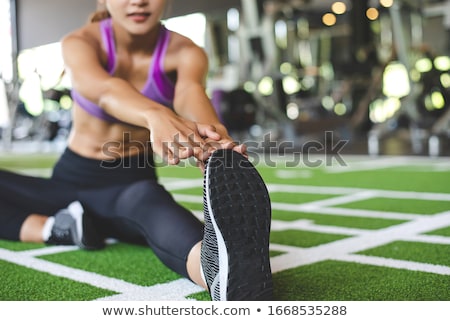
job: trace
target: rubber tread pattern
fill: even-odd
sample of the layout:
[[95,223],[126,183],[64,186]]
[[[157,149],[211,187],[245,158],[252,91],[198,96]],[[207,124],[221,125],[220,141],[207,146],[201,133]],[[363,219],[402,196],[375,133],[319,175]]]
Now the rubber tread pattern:
[[[271,205],[269,195],[265,184],[258,172],[248,160],[240,154],[231,150],[218,150],[211,156],[206,165],[206,171],[209,171],[209,175],[205,175],[204,190],[205,233],[202,251],[202,263],[205,276],[209,287],[219,272],[217,233],[221,234],[225,242],[228,259],[228,273],[226,285],[220,284],[220,287],[226,286],[226,299],[230,301],[257,300],[272,300],[272,277],[269,254],[269,244],[271,217]],[[219,300],[220,296],[216,289],[211,295],[213,300]],[[213,212],[209,214],[206,193],[209,193],[210,207]],[[216,231],[211,221],[212,215],[220,231]]]

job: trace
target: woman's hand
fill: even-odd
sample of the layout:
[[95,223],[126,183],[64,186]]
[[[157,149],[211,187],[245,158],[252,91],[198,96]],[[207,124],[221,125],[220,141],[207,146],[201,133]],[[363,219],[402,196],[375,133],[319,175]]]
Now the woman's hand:
[[[228,134],[224,126],[220,124],[215,126],[210,125],[197,124],[200,133],[204,133],[203,137],[206,143],[204,148],[207,152],[208,158],[214,150],[223,149],[232,149],[237,152],[247,157],[247,149],[246,145],[236,143]],[[205,160],[197,160],[197,165],[204,173],[205,165]]]
[[[170,165],[175,165],[179,163],[181,159],[185,159],[193,156],[199,160],[205,160],[208,155],[204,155],[203,149],[205,142],[195,123],[184,119],[180,117],[168,109],[160,109],[153,114],[151,124],[149,127],[153,152],[160,157]],[[212,133],[209,134],[213,137]]]
[[221,149],[232,149],[246,156],[246,146],[242,144],[238,144],[231,139],[223,125],[212,125],[197,123],[180,117],[171,110],[166,108],[155,110],[149,129],[153,152],[159,156],[169,164],[174,165],[178,164],[180,160],[195,157],[200,168],[204,167],[203,163],[207,160],[214,150]]

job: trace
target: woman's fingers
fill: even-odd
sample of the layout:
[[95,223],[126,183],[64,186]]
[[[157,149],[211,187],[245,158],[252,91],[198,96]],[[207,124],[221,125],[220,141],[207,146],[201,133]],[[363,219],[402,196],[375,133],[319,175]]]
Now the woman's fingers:
[[217,132],[216,128],[212,125],[209,125],[197,123],[197,129],[200,135],[203,137],[215,140],[219,140],[221,139],[221,135]]
[[178,164],[180,160],[195,157],[200,163],[205,162],[214,150],[221,149],[232,149],[246,156],[247,149],[245,145],[234,142],[223,129],[218,132],[216,126],[197,123],[179,118],[174,118],[172,122],[166,123],[167,126],[158,126],[160,131],[152,132],[153,151],[160,156],[169,164]]
[[244,144],[238,144],[240,145],[235,145],[233,148],[233,150],[241,154],[246,157],[248,157],[247,152],[247,146]]
[[199,135],[194,132],[191,132],[187,134],[178,133],[170,142],[165,144],[164,149],[165,158],[171,163],[175,163],[177,164],[180,160],[189,158],[193,156],[200,161],[205,161],[209,156],[208,150],[205,149],[205,141]]

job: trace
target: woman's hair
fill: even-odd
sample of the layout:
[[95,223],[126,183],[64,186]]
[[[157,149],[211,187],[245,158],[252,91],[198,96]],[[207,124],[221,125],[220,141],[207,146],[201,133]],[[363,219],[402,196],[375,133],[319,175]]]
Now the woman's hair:
[[107,9],[106,1],[104,0],[96,0],[97,4],[96,5],[96,11],[90,14],[88,18],[88,23],[98,22],[107,19],[111,17],[111,16]]
[[108,11],[106,10],[100,10],[93,13],[89,16],[88,22],[96,22],[107,19],[111,17]]

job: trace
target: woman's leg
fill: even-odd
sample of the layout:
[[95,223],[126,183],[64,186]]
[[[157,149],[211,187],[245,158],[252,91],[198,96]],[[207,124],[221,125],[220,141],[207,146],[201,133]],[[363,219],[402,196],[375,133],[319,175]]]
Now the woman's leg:
[[203,275],[202,277],[201,266],[200,256],[201,252],[201,241],[194,245],[194,246],[189,253],[186,265],[187,271],[188,274],[190,279],[195,283],[201,286],[206,289],[207,289],[207,285],[206,284]]
[[173,270],[197,283],[201,283],[199,278],[200,274],[200,250],[199,243],[203,238],[203,224],[189,211],[175,202],[171,195],[160,185],[154,180],[144,180],[129,185],[80,192],[79,199],[86,209],[91,212],[96,220],[98,226],[108,226],[108,237],[113,237],[128,241],[134,241],[144,238],[146,242],[160,259],[164,263]]
[[19,237],[19,241],[25,242],[42,243],[44,242],[43,235],[43,230],[46,223],[49,217],[45,215],[35,214],[30,214],[25,220],[21,226]]
[[38,242],[42,242],[41,233],[44,225],[48,217],[55,214],[59,210],[67,206],[76,196],[76,191],[65,184],[59,183],[47,178],[34,177],[22,175],[16,173],[0,170],[0,238],[5,239]]

